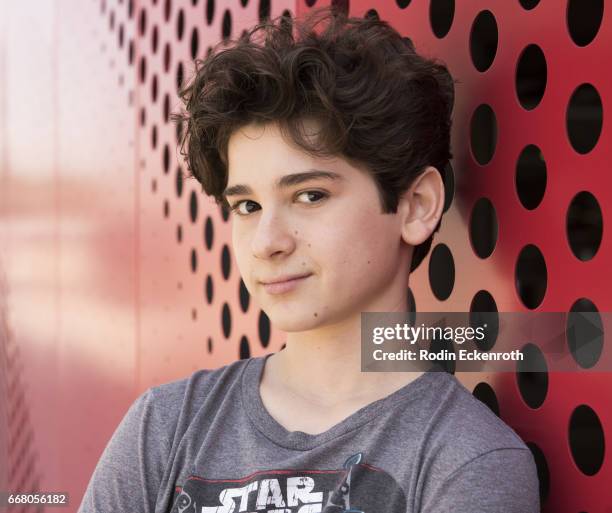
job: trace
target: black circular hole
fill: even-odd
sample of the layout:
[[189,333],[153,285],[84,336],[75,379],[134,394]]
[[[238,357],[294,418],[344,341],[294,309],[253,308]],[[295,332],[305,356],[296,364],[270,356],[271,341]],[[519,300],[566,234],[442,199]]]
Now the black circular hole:
[[571,354],[579,365],[583,368],[588,369],[593,367],[598,361],[603,350],[604,332],[602,321],[598,309],[592,301],[586,298],[580,298],[574,302],[568,314],[566,324],[566,337]]
[[455,0],[431,0],[429,14],[432,30],[435,36],[440,39],[446,36],[450,30],[453,22],[455,10]]
[[185,17],[183,9],[180,9],[178,13],[177,20],[177,25],[176,29],[177,33],[177,37],[178,41],[181,41],[183,37],[184,33],[185,25]]
[[169,43],[166,43],[164,47],[164,55],[163,60],[164,70],[166,73],[169,72],[170,68],[171,60],[171,48]]
[[183,190],[183,174],[182,170],[179,166],[176,171],[176,191],[177,197],[181,197]]
[[208,215],[205,222],[204,235],[205,245],[207,250],[211,250],[213,243],[214,235],[214,231],[212,219]]
[[498,29],[495,17],[489,10],[482,10],[476,17],[472,25],[470,35],[470,53],[473,64],[478,71],[483,72],[490,68],[495,58],[498,45]]
[[317,0],[305,0],[306,5],[309,7],[313,7],[315,4]]
[[380,20],[380,17],[376,9],[372,8],[367,11],[364,17],[365,18],[376,20]]
[[604,0],[569,0],[567,7],[567,15],[566,19],[569,33],[571,38],[575,44],[582,47],[588,45],[596,36],[600,28],[603,17],[604,5]]
[[523,149],[518,159],[516,169],[516,177],[515,184],[518,197],[523,207],[529,210],[533,210],[541,203],[546,189],[547,181],[546,163],[540,148],[535,145],[531,144]]
[[550,474],[547,462],[544,454],[536,444],[532,442],[527,442],[526,445],[530,450],[534,458],[538,475],[540,503],[544,504],[548,497],[550,486]]
[[156,75],[154,75],[152,79],[151,86],[151,92],[152,102],[155,103],[157,99],[158,93],[158,80]]
[[402,9],[406,8],[411,2],[411,0],[396,0],[396,3],[399,8]]
[[191,54],[192,59],[196,59],[198,53],[199,43],[198,31],[196,27],[192,31],[190,46]]
[[494,390],[488,383],[484,382],[479,382],[476,386],[473,391],[473,395],[487,406],[495,415],[500,416],[499,404]]
[[128,45],[128,61],[129,65],[132,65],[134,60],[134,43],[131,39]]
[[146,64],[146,58],[147,57],[143,56],[140,58],[139,65],[139,78],[141,83],[144,83],[146,79],[146,69],[147,71]]
[[250,358],[250,350],[248,338],[246,336],[242,336],[240,341],[239,348],[239,358],[242,359],[246,359]]
[[224,205],[220,205],[219,207],[220,213],[224,222],[227,222],[229,218],[230,212]]
[[268,346],[270,338],[270,322],[268,317],[264,311],[260,310],[258,322],[258,330],[259,338],[261,343],[264,348]]
[[482,340],[475,338],[474,340],[477,347],[482,351],[489,351],[494,345],[498,337],[499,331],[499,317],[497,305],[492,295],[486,290],[482,289],[475,294],[471,302],[469,320],[470,327],[476,328],[481,327],[484,332],[484,336]]
[[170,162],[170,152],[168,144],[164,144],[163,155],[163,169],[166,174],[169,172]]
[[591,84],[585,83],[577,87],[573,93],[568,104],[566,116],[566,127],[570,143],[575,150],[581,154],[585,154],[592,150],[598,142],[601,132],[603,120],[603,115],[602,102],[599,93]]
[[471,213],[469,227],[470,241],[477,256],[483,259],[489,257],[493,252],[495,248],[498,236],[498,223],[495,209],[491,201],[485,197],[481,197],[475,204]]
[[177,234],[177,242],[180,243],[182,242],[182,227],[179,223],[177,226],[176,236]]
[[198,199],[197,195],[195,191],[191,191],[190,195],[189,208],[189,212],[190,220],[194,223],[195,223],[197,219],[198,209]]
[[177,67],[176,78],[176,86],[177,90],[180,90],[182,86],[184,77],[184,71],[182,62],[179,62]]
[[197,254],[196,250],[192,248],[190,256],[190,262],[191,270],[194,274],[197,270]]
[[453,168],[449,160],[444,169],[444,181],[445,197],[444,201],[443,214],[450,208],[454,197],[455,191],[455,181]]
[[248,311],[250,300],[250,295],[241,277],[239,287],[239,300],[242,311],[246,313]]
[[143,7],[140,11],[139,18],[139,32],[140,36],[144,36],[145,32],[146,32],[147,22],[147,16],[146,11]]
[[[280,23],[286,33],[291,33],[293,26],[293,20],[291,12],[287,9],[285,9],[282,14]],[[336,1],[338,0],[332,0],[332,5],[336,5],[337,9],[343,9],[342,5],[346,3],[346,9],[348,9],[348,0]],[[349,11],[344,11],[347,13]]]
[[535,44],[529,44],[522,52],[519,58],[516,70],[516,77],[515,82],[517,95],[520,103],[525,109],[530,110],[536,107],[541,102],[546,88],[547,80],[547,67],[545,55],[539,46]]
[[520,5],[526,10],[530,10],[534,8],[538,5],[540,0],[519,0]]
[[547,365],[544,357],[540,349],[535,345],[531,343],[527,343],[521,350],[524,359],[517,362],[517,383],[521,396],[526,404],[533,409],[539,408],[543,403],[546,397],[548,389],[548,378]]
[[605,445],[604,432],[598,416],[594,410],[586,404],[582,404],[574,409],[569,421],[569,443],[572,456],[576,465],[581,472],[588,476],[593,476],[599,471],[604,461]]
[[222,328],[223,334],[225,338],[229,338],[231,331],[231,313],[229,305],[225,302],[222,308]]
[[259,6],[258,11],[259,21],[261,22],[270,18],[270,0],[259,0]]
[[574,196],[570,203],[566,217],[566,230],[568,242],[572,252],[580,261],[587,261],[593,258],[596,254],[601,244],[603,232],[603,222],[601,209],[597,200],[593,194],[587,191],[581,191]]
[[449,248],[445,244],[441,243],[435,246],[430,256],[429,269],[429,280],[432,291],[438,300],[444,300],[448,298],[453,290],[455,278],[455,269],[453,256]]
[[212,276],[209,274],[206,279],[205,284],[205,291],[206,299],[208,304],[212,304],[213,299],[214,295],[214,284]]
[[163,108],[163,112],[164,122],[168,122],[169,121],[170,107],[170,102],[169,95],[165,93],[164,97]]
[[152,32],[151,47],[154,54],[157,52],[159,39],[158,27],[154,25]]
[[223,278],[226,280],[229,278],[231,270],[231,261],[230,252],[228,247],[225,243],[222,248],[221,259],[221,266]]
[[227,8],[224,12],[222,22],[222,39],[227,39],[231,37],[232,27],[232,20],[231,13]]
[[157,145],[157,126],[155,125],[152,126],[151,135],[151,139],[152,149],[156,149]]
[[523,247],[519,254],[515,268],[515,284],[517,292],[523,304],[530,309],[534,309],[540,305],[545,295],[547,287],[547,270],[546,263],[542,254],[538,248],[533,244],[529,244]]
[[214,17],[215,7],[215,0],[207,0],[206,5],[206,21],[207,25],[211,25]]
[[488,104],[481,104],[476,109],[473,114],[470,125],[470,142],[472,154],[477,162],[482,165],[486,164],[492,159],[495,152],[497,140],[497,125],[495,113]]

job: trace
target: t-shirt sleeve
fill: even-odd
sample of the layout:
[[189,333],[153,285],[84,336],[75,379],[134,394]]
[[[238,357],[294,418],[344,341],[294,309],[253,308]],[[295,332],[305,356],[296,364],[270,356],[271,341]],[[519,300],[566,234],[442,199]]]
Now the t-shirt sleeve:
[[535,462],[529,449],[513,448],[502,448],[488,451],[474,458],[462,465],[439,483],[430,497],[423,503],[421,511],[431,513],[540,513],[539,484]]
[[135,400],[116,429],[104,450],[90,480],[78,513],[113,513],[121,511],[152,513],[155,509],[156,501],[169,452],[168,439],[162,428],[164,424],[159,412],[152,407],[154,391],[149,389]]

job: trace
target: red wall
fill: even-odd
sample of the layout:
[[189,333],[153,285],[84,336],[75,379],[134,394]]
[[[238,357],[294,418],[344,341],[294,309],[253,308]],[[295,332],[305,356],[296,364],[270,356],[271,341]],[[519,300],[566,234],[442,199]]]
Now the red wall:
[[[103,447],[134,398],[148,387],[186,376],[198,368],[216,367],[238,358],[279,350],[284,334],[268,326],[266,316],[253,304],[240,303],[240,277],[231,251],[229,225],[195,180],[183,180],[174,127],[165,114],[178,109],[177,74],[191,75],[193,54],[203,57],[231,20],[231,38],[254,23],[268,7],[271,16],[308,10],[305,1],[124,0],[39,0],[35,3],[5,2],[0,7],[0,118],[0,386],[3,396],[0,425],[0,490],[68,491],[72,497],[69,511],[75,511]],[[411,277],[410,287],[420,311],[468,311],[477,292],[487,290],[499,311],[568,312],[581,297],[590,300],[600,312],[611,311],[612,242],[605,229],[598,247],[588,235],[606,224],[612,196],[610,124],[603,112],[612,92],[608,50],[612,43],[612,13],[606,11],[598,25],[597,11],[586,12],[590,2],[536,1],[521,0],[456,2],[390,1],[350,1],[350,13],[361,17],[371,8],[415,43],[417,51],[443,60],[458,81],[453,118],[452,202],[434,242],[435,258],[428,257]],[[532,383],[516,373],[458,375],[462,382],[490,405],[497,403],[499,415],[519,433],[533,451],[540,471],[544,512],[612,512],[612,462],[594,439],[612,440],[612,376],[595,366],[587,373],[549,373]],[[521,154],[528,145],[536,145],[547,176],[541,179],[542,164],[526,167],[527,182],[515,185]],[[576,112],[568,107],[575,90],[586,82],[597,94],[578,96]],[[489,106],[496,121],[479,124],[476,112],[481,103]],[[544,265],[536,258],[519,259],[528,244],[536,246]],[[521,61],[522,51],[529,45],[538,45],[533,60]],[[430,273],[451,294],[435,295]],[[579,191],[589,191],[591,202],[571,203]],[[572,249],[573,236],[582,237],[584,254]],[[541,397],[539,407],[529,407],[525,393]],[[526,209],[520,198],[527,196],[538,204]],[[444,278],[452,263],[455,276]],[[544,297],[532,299],[539,286]],[[598,471],[587,476],[589,463]],[[580,145],[570,135],[577,131]]]

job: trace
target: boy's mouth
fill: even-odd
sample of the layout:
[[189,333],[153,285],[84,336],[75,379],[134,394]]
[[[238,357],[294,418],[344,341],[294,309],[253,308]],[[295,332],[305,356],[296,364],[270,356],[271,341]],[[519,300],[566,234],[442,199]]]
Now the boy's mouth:
[[283,277],[279,279],[282,281],[265,282],[261,282],[266,290],[269,294],[280,294],[288,292],[294,289],[301,283],[307,279],[312,274],[305,274],[303,275],[298,275]]

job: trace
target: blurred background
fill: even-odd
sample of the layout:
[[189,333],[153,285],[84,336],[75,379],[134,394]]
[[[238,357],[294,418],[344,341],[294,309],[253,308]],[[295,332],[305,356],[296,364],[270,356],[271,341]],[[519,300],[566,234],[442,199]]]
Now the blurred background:
[[[0,491],[68,491],[71,505],[62,511],[76,511],[101,452],[132,401],[147,388],[237,360],[280,350],[284,337],[251,300],[239,276],[230,244],[230,222],[194,179],[188,179],[176,145],[180,130],[168,117],[181,107],[176,89],[192,75],[194,58],[204,58],[217,41],[233,38],[262,18],[281,16],[292,18],[330,0],[38,0],[0,4]],[[453,160],[446,170],[446,213],[430,254],[413,274],[406,292],[413,308],[424,311],[494,311],[608,312],[612,304],[612,239],[604,228],[610,215],[612,142],[605,104],[612,99],[612,13],[602,0],[524,0],[456,2],[452,0],[333,1],[353,16],[378,16],[412,39],[418,52],[444,61],[457,81],[453,128]],[[605,333],[595,341],[567,339],[566,350],[586,372],[456,374],[464,385],[523,437],[537,461],[543,512],[612,513],[612,458],[606,449],[612,439],[612,375],[597,366],[612,349]],[[529,357],[549,367],[537,341],[527,341]],[[46,508],[20,507],[13,511],[40,511]]]

